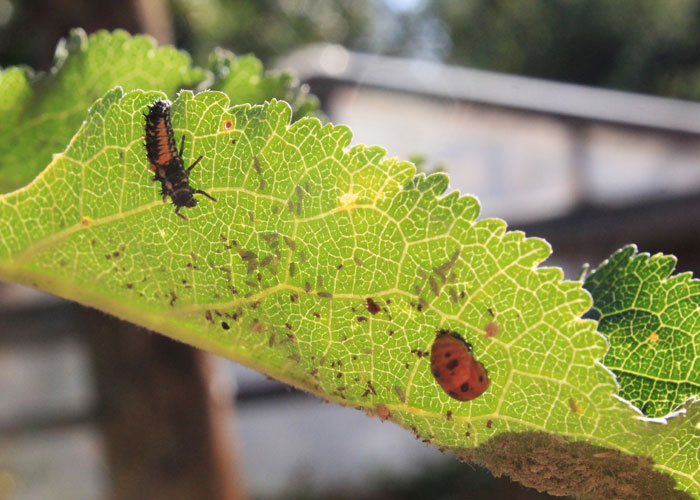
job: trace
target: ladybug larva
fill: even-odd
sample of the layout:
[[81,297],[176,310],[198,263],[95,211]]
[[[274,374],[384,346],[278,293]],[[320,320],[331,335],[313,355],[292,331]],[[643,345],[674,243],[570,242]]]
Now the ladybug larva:
[[181,137],[180,151],[178,152],[171,123],[170,112],[171,103],[167,100],[158,100],[149,108],[149,112],[145,116],[146,120],[145,131],[145,144],[150,167],[155,174],[152,180],[161,182],[161,193],[164,201],[169,196],[176,207],[175,214],[187,221],[187,217],[178,211],[183,207],[194,207],[198,203],[193,194],[202,194],[214,201],[218,201],[203,190],[192,188],[189,184],[189,173],[200,161],[204,156],[200,156],[187,169],[182,158],[185,135]]
[[483,364],[475,359],[472,346],[458,333],[450,330],[440,329],[437,334],[431,350],[431,372],[440,386],[449,396],[460,401],[469,401],[478,397],[486,391],[490,384],[488,373]]

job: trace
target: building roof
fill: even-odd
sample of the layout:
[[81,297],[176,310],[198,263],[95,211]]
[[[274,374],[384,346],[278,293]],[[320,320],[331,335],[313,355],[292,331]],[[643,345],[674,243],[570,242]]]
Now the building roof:
[[277,67],[294,69],[301,79],[326,78],[375,87],[512,108],[526,111],[558,115],[568,117],[695,134],[700,134],[700,103],[539,79],[447,65],[434,61],[407,59],[357,53],[336,45],[314,45],[298,51],[278,62]]

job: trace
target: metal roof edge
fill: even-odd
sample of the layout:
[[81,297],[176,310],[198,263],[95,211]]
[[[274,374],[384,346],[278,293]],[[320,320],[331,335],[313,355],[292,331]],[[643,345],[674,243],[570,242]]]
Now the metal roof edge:
[[540,113],[563,115],[569,117],[696,134],[700,134],[700,103],[613,90],[447,65],[434,61],[401,58],[352,52],[338,45],[321,44],[303,48],[278,61],[276,69],[293,69],[303,81],[313,78],[329,78],[371,87],[386,88],[412,93],[513,108]]

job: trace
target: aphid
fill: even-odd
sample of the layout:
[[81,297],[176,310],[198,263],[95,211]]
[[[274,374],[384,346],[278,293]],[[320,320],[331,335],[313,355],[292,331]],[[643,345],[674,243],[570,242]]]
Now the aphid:
[[499,333],[499,329],[497,325],[493,322],[490,322],[486,325],[485,330],[485,334],[486,338],[490,338],[495,336]]
[[378,416],[379,416],[382,421],[387,420],[391,415],[391,413],[388,407],[383,403],[378,403],[375,408]]
[[441,387],[449,396],[460,401],[469,401],[475,399],[486,391],[490,384],[487,371],[482,364],[474,358],[472,346],[461,337],[457,332],[442,329],[438,332],[431,351],[431,372]]
[[200,161],[204,157],[200,155],[186,170],[182,158],[185,136],[181,137],[180,151],[177,150],[170,115],[171,102],[167,100],[158,100],[150,107],[146,116],[145,134],[145,142],[150,168],[155,174],[152,181],[161,181],[161,192],[164,202],[169,195],[172,202],[176,207],[175,214],[187,221],[187,217],[178,211],[183,207],[194,207],[198,203],[193,194],[202,194],[214,201],[218,201],[202,190],[192,188],[189,184],[189,173]]
[[366,299],[366,303],[368,311],[373,315],[378,313],[381,309],[381,308],[371,297],[367,297]]

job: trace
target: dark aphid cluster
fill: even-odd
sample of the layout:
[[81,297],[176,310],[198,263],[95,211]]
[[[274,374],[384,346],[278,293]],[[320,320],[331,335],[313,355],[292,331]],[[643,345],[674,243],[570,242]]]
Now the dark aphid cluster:
[[214,201],[217,200],[202,190],[192,188],[189,183],[189,173],[199,162],[204,156],[200,156],[186,169],[182,157],[185,135],[181,137],[180,151],[177,150],[170,114],[171,103],[167,100],[157,100],[150,108],[146,115],[145,136],[145,142],[150,168],[155,174],[152,180],[161,182],[161,192],[164,202],[169,195],[176,208],[174,213],[187,221],[187,217],[178,211],[183,207],[193,207],[198,203],[193,194],[202,194]]

